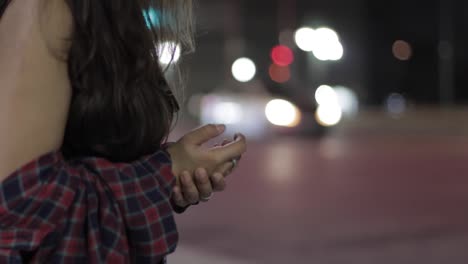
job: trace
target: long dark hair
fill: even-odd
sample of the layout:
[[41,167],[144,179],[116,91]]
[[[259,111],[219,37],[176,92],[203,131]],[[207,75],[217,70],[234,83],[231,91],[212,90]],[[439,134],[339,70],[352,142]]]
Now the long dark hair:
[[192,0],[66,0],[73,18],[73,30],[68,58],[69,75],[72,87],[72,98],[62,150],[67,158],[92,155],[101,156],[113,161],[130,161],[157,150],[166,139],[172,125],[177,104],[165,79],[164,70],[158,61],[160,52],[157,48],[159,44],[169,41],[181,44],[184,50],[192,50]]
[[1,18],[6,8],[11,0],[0,0],[0,18]]

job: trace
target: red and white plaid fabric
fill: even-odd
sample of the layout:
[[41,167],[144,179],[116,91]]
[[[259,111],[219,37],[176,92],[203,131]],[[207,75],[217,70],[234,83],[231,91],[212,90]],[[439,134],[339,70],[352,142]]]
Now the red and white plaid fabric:
[[175,250],[178,239],[178,235],[170,201],[175,178],[171,171],[171,161],[168,153],[162,150],[131,163],[111,163],[105,159],[93,157],[65,161],[60,150],[48,153],[30,162],[17,170],[0,184],[0,264],[16,263],[90,263],[165,263],[165,256]]

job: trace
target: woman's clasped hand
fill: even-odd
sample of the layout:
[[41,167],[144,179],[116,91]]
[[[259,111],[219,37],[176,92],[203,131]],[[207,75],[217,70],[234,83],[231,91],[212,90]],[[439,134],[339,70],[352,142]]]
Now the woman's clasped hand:
[[171,157],[172,161],[172,171],[177,179],[177,183],[174,188],[172,198],[174,203],[179,207],[183,207],[203,201],[208,201],[214,192],[223,191],[226,186],[225,177],[231,173],[243,154],[246,152],[247,144],[245,136],[237,133],[233,141],[224,140],[222,143],[209,148],[203,146],[204,143],[224,133],[227,128],[223,125],[205,125],[190,132],[185,135],[179,140],[168,147],[167,150]]

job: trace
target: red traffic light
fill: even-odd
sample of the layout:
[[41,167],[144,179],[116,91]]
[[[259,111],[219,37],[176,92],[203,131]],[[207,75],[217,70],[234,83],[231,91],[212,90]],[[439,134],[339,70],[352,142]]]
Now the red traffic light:
[[271,57],[274,63],[280,66],[288,66],[293,63],[294,59],[294,55],[292,50],[288,47],[283,45],[278,45],[273,48],[271,52]]

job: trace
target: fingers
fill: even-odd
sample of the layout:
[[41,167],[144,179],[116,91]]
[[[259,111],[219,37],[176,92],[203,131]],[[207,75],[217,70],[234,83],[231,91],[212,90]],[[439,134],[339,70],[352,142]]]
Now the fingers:
[[216,148],[212,150],[222,163],[223,162],[227,162],[242,155],[246,151],[247,147],[247,144],[246,139],[243,135],[239,134],[235,141],[232,142],[221,147]]
[[184,136],[185,140],[189,143],[197,145],[200,145],[211,139],[216,137],[220,135],[225,131],[226,127],[223,125],[206,125],[196,129]]
[[212,176],[209,176],[205,168],[200,168],[195,171],[195,176],[193,180],[189,172],[185,171],[181,174],[180,179],[180,186],[175,186],[173,190],[173,200],[176,205],[180,207],[185,207],[191,204],[194,204],[201,200],[211,197],[211,196],[214,191],[218,192],[226,190],[226,182],[223,173],[219,172],[214,173]]
[[232,173],[233,169],[234,169],[234,165],[232,161],[228,161],[221,165],[217,170],[217,172],[221,173],[225,177]]
[[199,193],[197,188],[194,183],[194,182],[190,173],[186,171],[184,171],[181,176],[181,187],[183,196],[188,203],[190,204],[194,204],[198,202],[199,200]]
[[225,139],[220,143],[218,143],[213,146],[213,147],[217,148],[218,147],[224,146],[229,143],[232,142],[232,141]]
[[[187,205],[194,204],[204,199],[208,198],[207,202],[213,193],[213,189],[210,177],[209,177],[207,172],[205,168],[200,168],[195,171],[195,177],[192,178],[191,174],[187,171],[183,172],[180,177],[180,186],[175,186],[173,190],[173,199],[176,205],[180,207],[186,207]],[[223,178],[218,175],[214,181],[216,183],[217,189],[224,189],[225,182],[219,180]]]
[[195,171],[195,178],[196,186],[198,190],[199,194],[199,199],[203,201],[204,199],[208,198],[212,195],[213,191],[213,189],[207,172],[206,169],[200,168]]
[[180,207],[185,207],[190,204],[184,199],[184,198],[181,190],[179,186],[175,186],[173,190],[173,200],[176,205]]
[[226,188],[226,184],[225,179],[223,174],[219,172],[215,172],[210,178],[213,190],[217,192],[224,191]]

